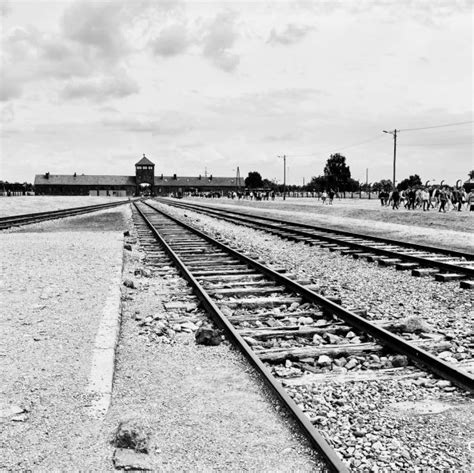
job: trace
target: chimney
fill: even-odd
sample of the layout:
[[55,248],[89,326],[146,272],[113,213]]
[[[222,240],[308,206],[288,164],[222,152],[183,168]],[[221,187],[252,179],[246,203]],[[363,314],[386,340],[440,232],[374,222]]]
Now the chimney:
[[201,175],[199,175],[198,179],[201,180]]
[[163,176],[164,177],[162,172],[160,179],[163,180]]
[[213,175],[212,177],[212,173],[209,178],[210,181],[212,181]]
[[77,174],[75,171],[74,176],[75,179],[77,175]]
[[176,180],[177,180],[177,174],[173,174],[173,179]]
[[50,173],[48,172],[45,173],[45,178],[48,179],[49,179]]

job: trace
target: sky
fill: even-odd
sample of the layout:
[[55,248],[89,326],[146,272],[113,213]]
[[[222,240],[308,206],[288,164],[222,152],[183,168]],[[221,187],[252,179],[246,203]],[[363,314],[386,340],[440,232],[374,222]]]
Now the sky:
[[339,152],[345,156],[354,179],[371,182],[392,178],[393,136],[382,131],[400,130],[397,141],[397,182],[416,173],[425,181],[455,183],[473,169],[473,2],[462,0],[226,1],[203,2],[174,0],[56,1],[0,1],[1,40],[0,53],[0,180],[33,182],[35,173],[134,175],[134,165],[144,154],[155,163],[155,174],[235,176],[239,167],[241,177],[257,170],[265,178],[283,183],[283,160],[278,156],[287,155],[287,184],[301,184],[321,174],[329,155]]

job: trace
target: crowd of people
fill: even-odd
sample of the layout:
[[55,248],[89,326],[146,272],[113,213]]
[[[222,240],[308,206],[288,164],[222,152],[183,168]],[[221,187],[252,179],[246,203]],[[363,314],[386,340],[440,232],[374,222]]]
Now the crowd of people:
[[466,192],[465,188],[460,188],[445,186],[432,186],[430,187],[414,187],[399,191],[396,189],[391,192],[383,191],[379,192],[379,198],[382,206],[390,206],[394,209],[398,209],[402,206],[409,210],[419,209],[425,211],[433,209],[439,212],[445,212],[450,210],[459,211],[465,206],[466,210],[474,211],[474,191]]

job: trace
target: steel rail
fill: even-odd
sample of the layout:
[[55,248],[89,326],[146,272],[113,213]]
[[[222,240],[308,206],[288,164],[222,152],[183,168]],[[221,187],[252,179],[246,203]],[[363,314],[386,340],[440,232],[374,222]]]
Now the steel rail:
[[369,334],[393,350],[406,356],[416,364],[450,381],[459,387],[470,392],[474,392],[474,377],[468,373],[460,370],[426,351],[412,345],[402,338],[378,326],[322,296],[281,274],[245,255],[223,244],[195,228],[145,202],[147,206],[161,213],[207,241],[223,250],[252,267],[265,274],[272,279],[289,288],[296,293],[300,294],[306,301],[318,304],[360,330]]
[[[191,209],[195,207],[208,211],[210,210],[239,216],[256,218],[265,221],[309,229],[317,231],[331,232],[350,237],[372,240],[376,242],[405,247],[408,249],[416,249],[422,251],[444,254],[450,256],[474,260],[474,254],[450,249],[425,245],[371,235],[352,232],[331,228],[322,227],[314,225],[263,216],[248,212],[242,212],[200,204],[180,201],[181,202],[170,201],[170,199],[159,198],[155,198],[155,200],[171,205],[178,206],[187,207]],[[266,209],[257,209],[261,211]]]
[[[229,339],[234,343],[263,377],[267,383],[289,411],[313,446],[323,455],[331,470],[342,473],[350,472],[338,455],[321,434],[312,424],[282,387],[275,379],[270,372],[242,338],[190,271],[156,229],[138,206],[134,203],[135,207],[153,234],[179,269],[180,273],[190,284],[194,290],[196,295],[208,313],[217,325],[224,330]],[[181,222],[150,206],[154,210],[161,213],[179,225],[184,226]],[[183,226],[189,230],[193,231],[192,227]]]
[[110,202],[103,204],[97,204],[90,206],[86,206],[69,208],[49,211],[26,214],[21,214],[12,216],[0,217],[0,230],[7,229],[13,226],[25,225],[28,224],[51,219],[59,218],[97,211],[100,210],[115,207],[121,205],[128,204],[134,200],[126,200],[115,202]]
[[[394,250],[373,247],[368,244],[353,242],[349,242],[325,235],[314,235],[309,231],[283,227],[269,223],[266,223],[263,230],[272,229],[277,231],[288,230],[296,235],[301,236],[324,240],[328,242],[367,252],[367,251],[389,257],[407,260],[426,267],[436,267],[442,270],[464,274],[470,277],[474,277],[474,268],[462,266],[425,257],[402,253],[398,253]],[[211,209],[203,207],[198,212],[213,214],[230,221],[235,220],[255,225],[259,223],[252,220],[250,215],[244,216],[233,211]],[[192,204],[170,203],[167,201],[160,201],[168,205],[185,208],[191,210],[195,209]],[[433,247],[424,247],[420,245],[413,245],[413,248],[419,249],[424,248],[424,251],[434,251]],[[258,216],[254,216],[254,218],[264,220],[276,221],[276,220]],[[372,237],[358,236],[354,233],[354,237],[361,238],[372,239]],[[236,214],[235,216],[226,216],[227,213]],[[389,244],[395,245],[399,243],[394,241]],[[410,244],[404,243],[405,247],[411,247]],[[465,254],[461,253],[463,257],[470,256]],[[318,231],[316,227],[308,227]],[[285,223],[293,225],[290,221]]]

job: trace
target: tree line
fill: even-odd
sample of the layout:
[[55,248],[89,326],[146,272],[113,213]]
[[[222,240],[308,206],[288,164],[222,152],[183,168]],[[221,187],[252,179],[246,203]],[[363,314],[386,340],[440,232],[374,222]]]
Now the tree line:
[[[346,163],[346,157],[338,153],[330,155],[328,159],[321,175],[312,178],[306,185],[302,186],[295,185],[287,186],[287,191],[297,191],[320,192],[332,190],[335,192],[354,192],[358,191],[369,192],[391,191],[392,187],[392,181],[388,179],[383,179],[377,182],[369,184],[361,182],[352,178],[350,168]],[[263,179],[259,172],[254,171],[249,173],[245,181],[245,187],[254,189],[259,188],[275,190],[281,192],[284,186],[268,179]],[[397,189],[400,191],[410,188],[423,186],[423,182],[418,174],[414,174],[404,179],[397,184]],[[474,180],[474,170],[467,174]]]

